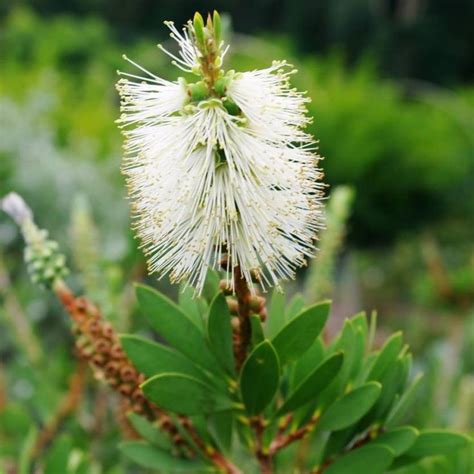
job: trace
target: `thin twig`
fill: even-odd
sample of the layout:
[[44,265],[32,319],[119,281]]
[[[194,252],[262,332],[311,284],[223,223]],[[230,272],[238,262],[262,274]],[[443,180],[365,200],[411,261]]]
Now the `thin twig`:
[[[189,454],[190,448],[182,437],[168,414],[144,397],[140,385],[145,380],[144,376],[137,371],[122,349],[118,337],[110,324],[104,321],[98,308],[83,297],[76,297],[62,280],[57,280],[54,286],[54,291],[70,315],[75,325],[78,349],[81,356],[90,363],[97,378],[103,379],[114,389],[119,392],[128,403],[129,409],[157,423],[160,429],[168,434],[175,445]],[[206,457],[217,467],[226,474],[242,474],[240,470],[235,466],[219,452],[204,442],[198,435],[189,419],[181,417],[181,424],[190,434],[196,444]]]

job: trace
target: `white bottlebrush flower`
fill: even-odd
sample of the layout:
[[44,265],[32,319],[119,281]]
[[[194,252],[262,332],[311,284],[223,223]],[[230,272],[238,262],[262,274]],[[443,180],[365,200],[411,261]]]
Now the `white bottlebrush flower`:
[[276,62],[266,69],[241,73],[221,71],[223,49],[216,18],[205,27],[200,23],[189,23],[181,34],[170,22],[171,35],[180,45],[180,56],[172,56],[177,67],[201,76],[196,84],[189,84],[183,79],[173,82],[166,81],[141,68],[145,76],[124,74],[118,85],[122,101],[122,115],[119,121],[126,139],[123,169],[128,181],[136,231],[148,256],[150,271],[169,275],[172,281],[186,281],[201,292],[208,268],[219,268],[223,257],[227,255],[229,284],[233,289],[235,276],[232,268],[238,267],[253,291],[252,275],[257,276],[263,287],[277,285],[281,279],[292,278],[297,267],[305,264],[305,258],[313,254],[315,237],[322,224],[322,182],[314,140],[303,128],[309,123],[305,105],[308,99],[288,84],[292,69],[286,62]]

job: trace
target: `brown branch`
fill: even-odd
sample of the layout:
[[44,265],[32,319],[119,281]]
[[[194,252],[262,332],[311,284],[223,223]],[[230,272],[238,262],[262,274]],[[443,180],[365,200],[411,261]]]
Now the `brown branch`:
[[[90,363],[96,377],[103,380],[123,397],[130,410],[145,417],[151,421],[156,423],[161,430],[168,434],[171,440],[181,451],[188,455],[192,453],[192,449],[181,436],[177,427],[168,414],[144,397],[140,385],[145,381],[145,376],[137,371],[122,349],[118,338],[112,326],[102,318],[101,314],[97,307],[83,297],[76,297],[63,281],[57,281],[54,286],[54,291],[74,322],[74,329],[79,355]],[[197,446],[212,463],[226,474],[242,474],[240,470],[235,466],[220,453],[211,447],[206,445],[196,432],[190,420],[185,417],[181,417],[180,422],[190,435]]]
[[251,306],[251,294],[246,281],[242,273],[240,266],[237,265],[234,269],[234,285],[238,306],[238,319],[239,317],[238,333],[236,339],[235,353],[237,370],[239,370],[245,360],[251,339],[251,324],[250,320]]
[[96,378],[104,381],[128,401],[130,409],[136,413],[144,416],[151,421],[157,421],[163,431],[167,432],[173,440],[177,432],[177,428],[171,423],[171,418],[155,405],[147,400],[140,389],[140,385],[145,380],[144,376],[137,371],[125,354],[114,330],[110,323],[104,321],[100,312],[97,307],[84,297],[76,297],[63,281],[57,281],[54,287],[55,293],[71,317],[74,324],[74,332],[76,336],[76,346],[80,357],[90,363]]
[[77,409],[81,399],[86,381],[87,371],[87,365],[84,360],[79,360],[74,371],[69,380],[69,388],[58,406],[56,411],[51,419],[43,428],[39,433],[32,452],[32,459],[37,459],[41,454],[53,440],[69,416],[71,416]]
[[239,469],[219,452],[211,446],[206,444],[198,434],[189,418],[184,417],[180,417],[181,424],[193,441],[198,447],[213,463],[217,467],[223,472],[227,474],[242,474],[242,471]]
[[300,428],[287,434],[283,433],[278,434],[272,442],[269,449],[271,456],[275,455],[278,451],[286,447],[296,441],[301,440],[313,431],[319,419],[319,414],[315,414],[310,420],[307,424]]
[[269,452],[265,447],[263,441],[263,436],[266,424],[262,416],[256,417],[250,420],[250,426],[254,429],[256,443],[255,448],[255,454],[259,463],[261,472],[263,474],[273,474],[273,461],[272,456]]

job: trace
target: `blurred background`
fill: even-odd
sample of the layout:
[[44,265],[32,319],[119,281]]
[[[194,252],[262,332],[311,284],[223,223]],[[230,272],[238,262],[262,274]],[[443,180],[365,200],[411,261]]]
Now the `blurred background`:
[[[204,13],[217,8],[224,16],[227,41],[232,43],[226,67],[241,70],[264,67],[274,59],[288,59],[300,70],[293,83],[313,99],[308,111],[315,118],[310,130],[319,140],[328,189],[328,227],[321,237],[319,258],[290,285],[288,300],[332,298],[335,304],[330,328],[339,329],[344,318],[360,310],[377,310],[381,337],[396,329],[403,329],[415,355],[415,371],[425,371],[424,391],[411,419],[422,426],[447,426],[473,433],[474,425],[474,4],[473,0],[263,0],[243,1],[115,0],[1,0],[0,5],[0,196],[14,190],[22,194],[33,208],[37,222],[62,244],[74,269],[72,285],[98,301],[119,330],[141,331],[143,322],[135,310],[130,282],[146,278],[144,260],[129,228],[128,209],[120,167],[122,138],[114,122],[118,116],[117,69],[129,70],[122,53],[161,76],[174,80],[177,73],[155,44],[168,41],[164,19],[182,24],[198,10]],[[22,243],[15,225],[3,214],[0,221],[0,472],[12,472],[36,429],[52,416],[75,365],[67,318],[51,296],[29,284],[22,261]],[[77,472],[128,473],[116,456],[116,413],[104,403],[104,391],[95,389],[90,407],[80,406],[77,418],[68,421],[58,448],[51,447],[51,457],[67,448],[76,452]],[[474,458],[472,451],[449,463],[429,463],[414,472],[468,474]],[[177,291],[160,282],[160,286],[174,295]]]

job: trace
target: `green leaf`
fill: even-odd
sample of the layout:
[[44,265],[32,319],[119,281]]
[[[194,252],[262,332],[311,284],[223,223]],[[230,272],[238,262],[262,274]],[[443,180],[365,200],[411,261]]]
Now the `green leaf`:
[[331,356],[321,363],[312,373],[308,375],[288,398],[280,408],[276,415],[279,416],[294,410],[309,402],[314,401],[324,387],[330,384],[340,369],[344,358],[342,353],[338,353]]
[[253,347],[261,343],[264,339],[264,334],[261,320],[260,316],[254,314],[250,316],[251,328],[251,343]]
[[143,439],[147,441],[151,444],[163,449],[169,449],[171,446],[171,442],[168,436],[163,432],[155,425],[143,417],[135,413],[132,412],[127,415],[129,421],[134,429]]
[[213,300],[216,294],[220,291],[219,287],[220,277],[217,271],[213,269],[209,269],[206,278],[204,285],[202,295],[209,304]]
[[318,425],[321,430],[326,430],[331,431],[344,429],[361,419],[370,409],[374,404],[380,395],[382,386],[376,382],[369,382],[346,394],[329,406],[322,416]]
[[464,448],[472,442],[467,436],[462,434],[443,430],[423,430],[420,434],[410,449],[406,452],[406,456],[418,458],[437,455],[447,455],[452,453],[453,451]]
[[217,359],[225,370],[231,374],[235,373],[234,363],[232,331],[231,320],[231,316],[227,302],[223,293],[219,292],[211,303],[208,322],[208,336],[211,347]]
[[302,311],[305,305],[305,301],[303,295],[300,293],[298,293],[293,296],[286,310],[286,321],[290,321],[292,319]]
[[131,335],[121,335],[120,339],[123,348],[125,352],[139,372],[143,373],[147,377],[151,377],[158,374],[163,373],[175,372],[199,378],[203,377],[202,371],[190,360],[175,350],[162,344],[137,336]]
[[385,418],[397,395],[401,389],[404,381],[403,375],[404,365],[403,361],[399,357],[392,365],[388,367],[384,374],[381,378],[380,382],[382,385],[382,392],[375,406],[373,415],[377,420],[381,420]]
[[183,312],[179,307],[166,297],[153,289],[143,285],[138,285],[136,289],[138,301],[141,309],[154,329],[176,349],[198,364],[212,370],[216,370],[218,366],[214,357],[210,351],[202,334],[196,325]]
[[403,421],[406,415],[407,414],[416,398],[418,391],[421,386],[421,381],[424,375],[420,373],[414,379],[412,383],[409,388],[405,391],[396,405],[394,406],[389,414],[385,423],[385,427],[389,429],[396,426]]
[[204,315],[207,311],[207,305],[205,300],[199,296],[195,295],[195,291],[192,287],[183,285],[180,286],[178,298],[178,302],[181,309],[196,325],[201,331],[204,331]]
[[71,438],[68,436],[60,436],[53,444],[47,453],[44,468],[44,474],[49,474],[68,473],[68,462],[70,453],[73,447]]
[[276,335],[281,329],[285,323],[285,295],[276,289],[274,289],[272,293],[269,308],[269,312],[266,326],[268,337],[272,337]]
[[32,426],[29,430],[21,446],[18,461],[18,474],[29,474],[31,470],[32,456],[34,445],[37,435],[37,431],[36,427]]
[[419,431],[415,428],[410,426],[402,426],[386,432],[377,437],[372,443],[375,444],[380,444],[389,447],[394,453],[398,457],[412,447],[419,435]]
[[231,401],[214,391],[213,388],[197,379],[184,374],[174,373],[167,373],[153,376],[141,386],[146,397],[161,408],[176,413],[186,415],[195,415],[214,412],[229,409],[231,408]]
[[329,315],[330,305],[329,300],[310,307],[302,312],[283,327],[273,339],[272,343],[279,357],[282,366],[289,362],[297,359],[307,351],[311,347],[323,328]]
[[217,43],[221,42],[222,36],[222,30],[221,19],[219,13],[215,10],[214,9],[213,15],[213,19],[214,37]]
[[210,428],[217,442],[221,449],[225,452],[229,452],[231,448],[232,442],[232,438],[234,425],[233,412],[231,411],[224,411],[215,413],[210,416]]
[[119,444],[119,448],[126,456],[137,464],[148,469],[164,470],[167,472],[203,472],[207,467],[201,462],[176,458],[164,451],[152,446],[145,442],[141,441],[128,441]]
[[194,31],[195,33],[196,39],[201,48],[205,46],[204,27],[204,22],[202,17],[199,12],[195,12],[195,14],[193,20]]
[[351,319],[352,324],[355,328],[359,328],[362,332],[364,336],[364,340],[366,339],[368,335],[369,329],[366,312],[365,311],[361,311],[353,316]]
[[387,447],[379,445],[367,445],[349,452],[337,460],[324,471],[325,474],[384,474],[393,461],[394,456],[392,451]]
[[290,388],[294,389],[297,386],[324,360],[324,346],[320,338],[317,338],[309,350],[298,359],[294,365],[291,376],[290,383]]
[[356,329],[350,320],[346,319],[341,332],[337,339],[332,343],[328,350],[328,354],[332,354],[341,350],[344,354],[344,361],[341,369],[335,381],[325,390],[320,399],[319,406],[325,407],[336,399],[340,394],[345,392],[357,354],[358,347],[357,340]]
[[270,342],[266,340],[254,348],[246,360],[242,368],[240,384],[241,392],[243,401],[248,413],[251,415],[259,414],[272,400],[279,386],[279,379],[280,367],[278,357],[274,348]]
[[380,351],[378,356],[366,380],[372,380],[379,381],[389,366],[394,363],[398,356],[402,348],[403,341],[402,340],[402,332],[397,332],[390,337],[385,343]]

